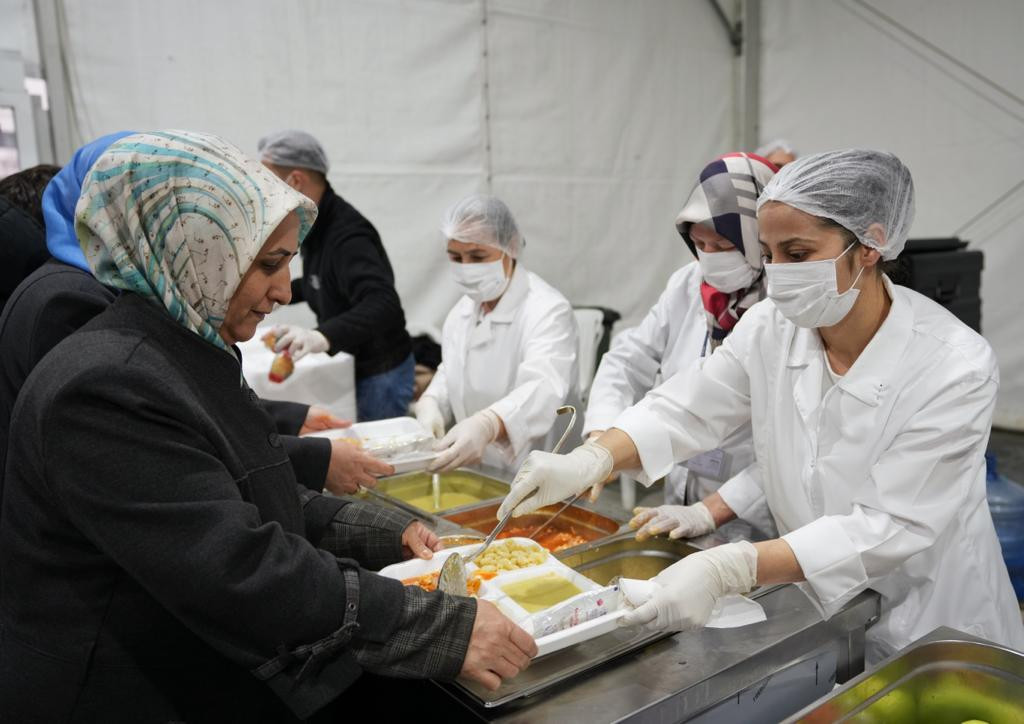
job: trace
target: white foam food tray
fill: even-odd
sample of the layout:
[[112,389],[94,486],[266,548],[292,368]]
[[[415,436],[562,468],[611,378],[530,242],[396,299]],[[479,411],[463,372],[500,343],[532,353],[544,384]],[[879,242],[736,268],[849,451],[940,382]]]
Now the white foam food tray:
[[[432,438],[429,432],[414,418],[408,416],[352,424],[350,427],[310,433],[308,437],[320,437],[331,439],[347,438],[357,440],[364,449],[395,467],[395,475],[425,470],[436,457],[436,453],[423,447],[432,445]],[[378,449],[386,450],[394,442],[422,439],[425,439],[418,449],[403,451],[379,453]]]
[[[513,621],[529,630],[530,614],[501,590],[503,585],[553,572],[575,584],[583,593],[601,588],[598,584],[567,566],[548,553],[544,563],[510,571],[501,571],[492,579],[482,581],[478,598],[492,602]],[[586,641],[614,630],[623,611],[614,611],[600,617],[537,639],[538,658],[570,646]],[[465,554],[479,548],[479,543],[440,551],[430,560],[415,559],[386,567],[380,571],[381,575],[400,580],[423,576],[440,570],[447,557],[456,553]],[[547,553],[546,549],[528,538],[509,538],[494,542],[496,545],[505,541],[513,541],[536,548]],[[478,567],[471,561],[466,567],[468,574],[472,574]]]

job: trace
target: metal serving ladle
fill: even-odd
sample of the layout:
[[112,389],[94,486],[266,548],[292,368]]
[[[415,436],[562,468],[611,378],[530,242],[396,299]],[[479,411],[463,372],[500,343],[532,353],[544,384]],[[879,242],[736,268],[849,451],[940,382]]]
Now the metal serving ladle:
[[433,502],[434,512],[441,510],[441,490],[440,475],[437,473],[433,473],[431,477],[431,482]]
[[[466,564],[481,555],[491,544],[512,517],[512,511],[509,511],[487,537],[481,546],[464,555],[456,553],[449,555],[442,566],[439,576],[438,587],[442,592],[458,595],[467,595],[467,581]],[[575,426],[577,414],[576,408],[571,405],[565,405],[558,408],[557,415],[571,413],[570,421],[562,435],[551,452],[557,454]],[[534,490],[524,501],[536,494]]]
[[568,501],[547,520],[539,526],[527,537],[532,540],[535,540],[537,535],[551,524],[571,506],[580,500],[588,492],[589,487]]

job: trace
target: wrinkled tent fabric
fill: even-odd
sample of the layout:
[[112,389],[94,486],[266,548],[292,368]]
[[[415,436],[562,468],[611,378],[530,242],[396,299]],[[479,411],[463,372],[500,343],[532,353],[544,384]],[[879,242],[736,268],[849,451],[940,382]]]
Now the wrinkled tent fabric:
[[[393,265],[410,332],[439,327],[459,295],[439,246],[438,224],[447,208],[471,193],[485,192],[505,200],[530,243],[521,258],[577,304],[602,304],[624,314],[617,329],[638,322],[658,297],[672,272],[692,260],[671,223],[703,164],[734,146],[731,106],[732,49],[707,5],[666,0],[596,3],[527,3],[522,0],[422,2],[338,0],[307,14],[294,5],[254,0],[239,14],[236,4],[185,0],[177,5],[141,0],[126,13],[121,6],[66,4],[66,47],[79,132],[86,140],[129,124],[136,128],[183,127],[214,132],[255,153],[258,139],[277,129],[297,127],[314,134],[329,155],[331,185],[377,226]],[[199,83],[215,63],[217,77],[241,79],[238,83]],[[288,48],[289,64],[271,48]],[[155,48],[173,49],[172,60]]]
[[[437,248],[437,221],[445,208],[468,194],[485,190],[507,201],[533,242],[523,262],[542,270],[574,303],[600,303],[624,313],[617,330],[639,321],[677,267],[691,260],[669,224],[706,159],[735,147],[733,51],[707,4],[659,0],[647,2],[545,3],[511,0],[404,3],[339,0],[303,14],[293,5],[253,0],[241,14],[233,3],[139,1],[127,12],[116,4],[66,3],[62,17],[77,145],[117,128],[179,126],[219,132],[249,150],[270,130],[299,125],[316,135],[332,155],[331,183],[376,224],[394,263],[397,286],[412,330],[437,328],[458,296],[443,254],[421,252]],[[1002,375],[995,422],[1024,430],[1024,347],[1014,300],[1019,282],[1019,218],[1024,212],[1024,187],[1017,188],[1024,159],[1022,138],[1024,78],[1017,70],[1024,4],[1006,1],[979,6],[948,0],[919,4],[882,0],[870,4],[903,28],[850,0],[828,3],[776,0],[762,7],[761,139],[787,138],[801,154],[845,146],[891,149],[913,170],[917,187],[916,237],[960,236],[985,252],[983,330],[998,354]],[[219,76],[246,79],[238,83],[197,83],[213,62]],[[289,65],[267,47],[288,47]],[[986,78],[988,83],[964,72],[957,60]],[[225,26],[238,30],[227,39],[217,31]],[[171,58],[154,48],[174,48]]]

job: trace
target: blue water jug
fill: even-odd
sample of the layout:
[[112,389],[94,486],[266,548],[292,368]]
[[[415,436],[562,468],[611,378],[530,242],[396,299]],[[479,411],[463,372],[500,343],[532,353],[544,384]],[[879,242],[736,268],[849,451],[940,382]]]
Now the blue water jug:
[[1018,600],[1024,600],[1024,486],[998,473],[996,455],[987,452],[986,456],[987,474],[987,491],[988,503],[1002,550],[1004,559]]

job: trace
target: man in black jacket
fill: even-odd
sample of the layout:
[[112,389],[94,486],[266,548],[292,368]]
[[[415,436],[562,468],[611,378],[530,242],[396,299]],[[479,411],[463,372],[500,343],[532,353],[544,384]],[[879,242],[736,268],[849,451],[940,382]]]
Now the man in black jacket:
[[412,399],[414,370],[411,344],[399,298],[395,289],[393,272],[379,234],[370,222],[333,190],[326,178],[328,164],[325,152],[314,137],[302,131],[288,130],[269,135],[259,141],[260,158],[277,176],[318,204],[318,217],[301,248],[303,276],[292,281],[292,303],[306,301],[317,316],[318,326],[314,331],[293,325],[281,325],[276,329],[278,350],[288,349],[294,361],[311,352],[346,352],[355,356],[357,411],[360,422],[405,415]]

